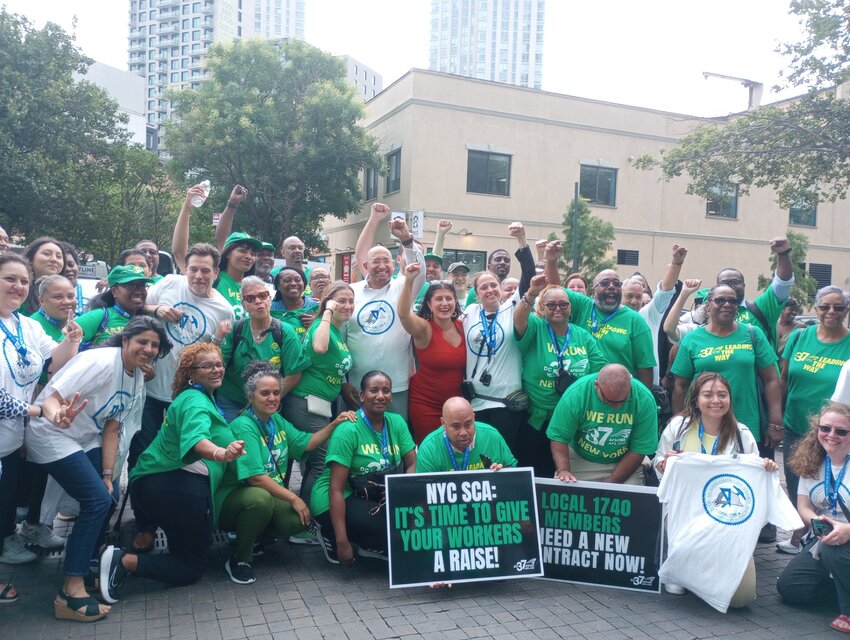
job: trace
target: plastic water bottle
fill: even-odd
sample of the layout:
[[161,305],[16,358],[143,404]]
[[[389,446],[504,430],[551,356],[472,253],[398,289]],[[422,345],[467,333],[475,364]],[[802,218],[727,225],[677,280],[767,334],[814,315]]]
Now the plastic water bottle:
[[193,207],[201,207],[205,202],[210,192],[211,185],[209,180],[204,180],[199,185],[204,191],[204,196],[192,196],[192,203]]

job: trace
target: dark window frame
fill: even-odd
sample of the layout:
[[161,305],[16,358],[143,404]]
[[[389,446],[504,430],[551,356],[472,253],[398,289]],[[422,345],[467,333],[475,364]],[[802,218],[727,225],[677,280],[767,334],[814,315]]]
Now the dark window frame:
[[[593,205],[616,207],[618,174],[618,169],[611,167],[583,164],[580,165],[579,188],[580,196]],[[607,192],[604,197],[600,197],[600,186]]]
[[[510,189],[512,162],[512,155],[503,153],[469,149],[467,161],[467,184],[466,189],[467,193],[510,197]],[[500,169],[504,167],[506,159],[506,170],[502,176]]]
[[368,201],[377,199],[379,194],[378,191],[379,187],[378,183],[379,173],[378,169],[371,167],[367,167],[364,172],[364,188],[365,200]]
[[815,228],[817,225],[817,205],[810,207],[808,207],[800,203],[797,205],[789,207],[789,225],[803,226],[811,228]]
[[400,190],[401,180],[401,149],[399,148],[385,155],[387,170],[385,185],[385,194],[393,193]]
[[738,220],[738,204],[739,192],[738,185],[734,183],[724,183],[713,186],[711,190],[716,197],[706,199],[706,216],[714,218],[720,218]]
[[618,249],[616,263],[619,265],[638,266],[639,262],[640,250]]

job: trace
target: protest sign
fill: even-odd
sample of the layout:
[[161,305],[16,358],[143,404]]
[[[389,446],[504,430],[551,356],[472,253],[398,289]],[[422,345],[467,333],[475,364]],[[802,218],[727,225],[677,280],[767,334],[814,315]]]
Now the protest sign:
[[503,469],[497,472],[485,471],[393,475],[387,477],[387,510],[389,538],[390,588],[428,585],[437,582],[469,582],[522,577],[538,577],[542,575],[537,529],[538,524],[532,469]]
[[657,498],[655,488],[592,482],[569,483],[537,478],[535,484],[540,522],[540,538],[545,578],[594,585],[643,591],[660,592],[658,575],[663,531],[661,506]]

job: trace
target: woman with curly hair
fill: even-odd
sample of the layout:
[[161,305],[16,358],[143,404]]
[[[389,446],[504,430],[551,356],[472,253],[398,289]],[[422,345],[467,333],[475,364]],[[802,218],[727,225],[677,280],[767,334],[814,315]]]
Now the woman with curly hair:
[[797,499],[797,509],[804,522],[812,524],[814,536],[803,544],[803,551],[794,557],[780,575],[777,587],[782,599],[791,604],[808,605],[837,599],[839,614],[830,624],[831,629],[850,634],[850,478],[845,478],[850,462],[850,406],[832,402],[812,418],[810,429],[799,443],[790,460],[791,469],[800,477]]
[[130,475],[130,490],[134,505],[138,504],[164,531],[168,540],[169,554],[133,554],[112,546],[107,547],[100,557],[100,592],[105,601],[111,604],[119,601],[119,589],[129,574],[177,585],[191,584],[205,573],[215,513],[212,498],[222,478],[226,464],[244,454],[244,441],[233,439],[231,431],[214,399],[213,392],[221,386],[224,368],[219,348],[211,343],[197,343],[184,348],[181,352],[172,388],[174,400],[169,406],[161,429],[152,443],[140,456]]
[[[33,277],[31,282],[36,283],[42,276],[62,274],[66,263],[66,257],[61,241],[51,237],[44,236],[32,241],[24,250],[22,255],[30,264]],[[30,316],[38,310],[37,287],[33,286],[29,289],[29,294],[20,308],[20,312],[25,315]]]

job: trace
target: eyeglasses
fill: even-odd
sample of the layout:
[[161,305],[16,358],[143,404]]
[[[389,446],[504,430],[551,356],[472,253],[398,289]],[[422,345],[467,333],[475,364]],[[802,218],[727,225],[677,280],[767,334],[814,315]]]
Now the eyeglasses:
[[731,278],[716,283],[719,285],[723,285],[733,287],[738,286],[744,284],[744,280],[740,278]]
[[216,363],[205,363],[201,365],[194,365],[190,368],[195,369],[200,369],[206,372],[209,372],[216,369],[225,369],[224,365],[221,361]]
[[818,429],[821,433],[826,434],[833,433],[839,437],[846,437],[850,431],[850,430],[843,428],[833,427],[829,425],[818,425]]
[[839,314],[847,312],[847,306],[842,304],[824,304],[822,305],[818,305],[817,308],[821,313],[827,313],[831,310]]
[[601,287],[606,289],[612,286],[617,289],[622,288],[622,281],[615,279],[603,279],[593,285],[596,287]]
[[148,249],[140,249],[138,250],[148,255],[158,255],[158,250],[156,249],[150,248]]
[[268,291],[263,291],[256,294],[251,294],[243,296],[243,301],[249,303],[254,303],[258,301],[263,301],[269,299],[270,295]]
[[737,305],[737,298],[730,298],[718,297],[716,298],[712,298],[708,301],[714,302],[718,306],[723,306],[728,305],[733,306]]
[[569,301],[560,301],[556,302],[549,302],[544,304],[545,308],[551,311],[558,309],[562,310],[566,310],[570,305]]

